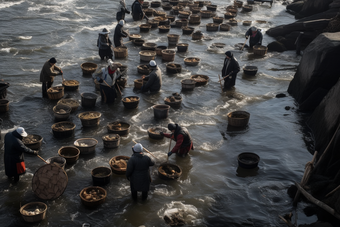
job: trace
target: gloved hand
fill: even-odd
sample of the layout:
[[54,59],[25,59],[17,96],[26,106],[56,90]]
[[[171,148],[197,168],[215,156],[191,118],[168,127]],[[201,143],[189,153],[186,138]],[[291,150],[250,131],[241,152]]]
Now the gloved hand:
[[37,155],[38,155],[39,151],[40,150],[32,150],[35,152],[32,154]]
[[248,39],[248,36],[246,36],[246,39]]
[[164,136],[164,134],[161,130],[160,135],[163,136]]
[[169,153],[168,151],[168,157],[172,155],[172,154],[171,150]]
[[126,12],[128,14],[130,14],[130,11],[126,9],[125,13]]

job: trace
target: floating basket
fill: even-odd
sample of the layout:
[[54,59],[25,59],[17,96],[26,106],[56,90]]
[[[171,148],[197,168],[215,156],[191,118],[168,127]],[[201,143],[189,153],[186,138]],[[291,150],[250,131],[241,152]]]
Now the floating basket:
[[126,173],[127,163],[130,158],[131,157],[125,156],[116,156],[112,158],[111,158],[109,162],[109,164],[111,168],[113,173],[120,175],[124,175]]
[[135,39],[131,42],[133,42],[135,46],[142,46],[143,45],[145,41],[142,39]]
[[176,27],[180,28],[184,27],[188,25],[188,20],[186,19],[180,19],[175,21]]
[[228,125],[236,127],[246,127],[249,121],[250,115],[248,112],[244,111],[236,111],[228,113]]
[[234,2],[234,6],[239,7],[237,8],[241,8],[243,5],[243,1],[235,0]]
[[170,63],[166,65],[166,69],[167,73],[173,74],[180,73],[181,73],[182,67],[180,64]]
[[237,15],[238,10],[236,6],[233,6],[231,5],[227,7],[226,10],[227,12],[236,13]]
[[3,113],[9,111],[9,100],[4,99],[0,99],[0,113]]
[[228,12],[227,11],[224,15],[224,18],[227,19],[235,18],[237,15],[236,13]]
[[109,182],[110,184],[110,179],[112,174],[112,170],[110,168],[106,167],[96,167],[98,168],[94,168],[91,172],[93,184],[94,186],[98,186],[107,185]]
[[151,28],[151,25],[149,24],[141,24],[140,27],[140,32],[149,32]]
[[201,17],[202,18],[210,18],[212,14],[212,11],[208,10],[202,10],[200,11]]
[[206,24],[206,30],[209,31],[218,31],[219,25],[220,24],[213,23],[210,23]]
[[154,51],[140,51],[139,53],[140,57],[140,61],[150,62],[148,61],[153,60],[154,60],[156,55],[156,52]]
[[91,93],[82,93],[81,96],[81,103],[82,107],[89,108],[95,107],[96,101],[98,97],[98,95]]
[[173,6],[171,4],[167,3],[168,4],[163,4],[162,6],[163,10],[167,11],[171,10]]
[[142,48],[142,50],[146,50],[155,51],[157,44],[156,43],[146,42],[148,43],[143,43]]
[[158,119],[163,119],[168,117],[168,115],[170,107],[169,105],[161,104],[157,105],[152,106],[152,107],[154,111],[154,117]]
[[57,104],[61,104],[66,105],[71,107],[71,113],[76,111],[80,105],[78,101],[74,99],[70,98],[68,99],[63,99],[59,100]]
[[57,104],[57,105],[53,107],[54,116],[56,120],[60,121],[67,120],[69,118],[72,108],[70,106],[62,104]]
[[252,76],[255,76],[258,70],[258,67],[254,66],[244,66],[243,69],[244,74]]
[[154,14],[155,17],[164,17],[165,19],[166,13],[167,12],[161,11],[157,11],[155,10],[153,14]]
[[142,9],[147,9],[149,7],[150,3],[148,2],[143,2],[142,5]]
[[249,5],[246,5],[242,6],[242,11],[247,12],[251,12],[253,10],[253,6]]
[[209,10],[213,12],[215,12],[217,9],[217,5],[211,5],[213,4],[209,5],[206,6],[207,10]]
[[[107,195],[107,193],[105,189],[98,186],[93,186],[82,189],[82,190],[79,195],[81,199],[82,203],[85,207],[92,208],[98,207],[101,204],[105,202]],[[92,196],[92,193],[95,192],[95,196]]]
[[242,25],[243,24],[245,26],[250,26],[252,23],[252,21],[243,21]]
[[245,152],[238,155],[238,163],[239,167],[241,167],[247,169],[252,169],[258,167],[258,164],[260,160],[260,158],[257,154],[249,152]]
[[47,91],[47,92],[49,99],[53,100],[57,100],[61,99],[64,95],[64,87],[62,86],[56,86],[54,87],[50,87]]
[[184,26],[186,27],[182,27],[183,36],[184,35],[190,35],[194,32],[194,28],[192,27]]
[[159,32],[162,33],[166,33],[170,31],[170,25],[162,25],[160,26],[159,27]]
[[70,91],[74,91],[78,89],[79,87],[79,81],[75,80],[66,80],[62,82],[62,86],[63,85],[65,90]]
[[142,65],[138,65],[137,68],[138,73],[145,75],[151,74],[149,73],[152,71],[148,65],[149,64],[140,64]]
[[233,19],[229,19],[229,20],[228,24],[232,26],[237,26],[238,24],[237,20]]
[[183,11],[179,11],[178,17],[184,19],[190,18],[189,17],[191,13],[190,11],[186,11],[182,10]]
[[192,11],[192,7],[193,8],[199,7],[199,4],[195,3],[189,3],[188,8],[189,6],[190,11]]
[[162,50],[162,60],[168,62],[174,61],[175,57],[176,51],[172,50]]
[[180,0],[169,0],[169,3],[174,6],[178,5],[179,1]]
[[59,156],[65,158],[67,164],[73,164],[78,160],[80,152],[78,148],[73,146],[62,146],[58,151]]
[[213,23],[219,24],[223,23],[224,18],[222,17],[213,17]]
[[180,36],[176,34],[169,34],[167,35],[168,41],[169,46],[176,46],[179,40],[179,38]]
[[227,45],[224,43],[213,43],[211,46],[211,48],[216,48],[214,47],[219,48],[223,48]]
[[139,34],[129,34],[131,35],[127,35],[129,36],[129,40],[141,39],[141,35]]
[[160,132],[166,133],[167,131],[167,129],[166,128],[158,127],[152,127],[147,130],[149,138],[157,140],[160,140],[164,138],[164,135],[161,135]]
[[154,9],[146,8],[148,9],[144,9],[143,12],[144,12],[146,16],[150,17],[154,15],[153,14],[155,10]]
[[182,97],[177,93],[173,93],[172,96],[165,97],[164,99],[164,103],[172,107],[173,108],[177,109],[180,108],[182,101]]
[[188,45],[190,44],[184,43],[179,43],[177,46],[177,51],[180,52],[186,52],[188,49]]
[[38,135],[27,135],[27,137],[24,137],[22,140],[22,141],[26,147],[27,147],[33,150],[39,150],[41,146],[43,138],[42,136]]
[[109,134],[102,136],[103,144],[104,144],[104,148],[112,149],[113,148],[117,148],[119,146],[120,142],[120,136],[117,134]]
[[152,9],[153,8],[157,8],[161,6],[161,2],[159,1],[152,1],[151,4]]
[[169,180],[173,180],[177,179],[181,176],[182,172],[181,168],[178,165],[169,163],[162,163],[164,164],[160,164],[160,165],[158,168],[158,174],[161,179]]
[[137,96],[130,96],[122,98],[122,101],[125,108],[129,109],[133,109],[137,108],[140,100],[141,99]]
[[149,20],[148,23],[149,24],[151,25],[151,28],[157,28],[159,24],[159,21],[157,20]]
[[183,90],[193,90],[195,87],[196,81],[192,79],[183,79],[182,81],[181,79],[182,89]]
[[114,55],[116,59],[126,58],[128,55],[128,50],[126,46],[118,46],[120,47],[116,47],[112,50],[114,50]]
[[170,25],[170,21],[167,19],[166,15],[162,15],[162,16],[157,17],[154,19],[159,21],[159,26],[162,25]]
[[93,74],[97,69],[98,65],[94,63],[86,62],[84,63],[82,63],[81,66],[82,71],[84,76],[88,76]]
[[193,75],[189,78],[192,79],[196,82],[195,86],[203,86],[207,84],[209,80],[209,77],[205,75],[201,75],[195,74],[197,75]]
[[66,159],[62,157],[58,156],[54,157],[52,157],[46,160],[47,163],[55,165],[63,169],[63,171],[66,164]]
[[66,138],[70,137],[74,135],[74,131],[76,126],[74,123],[66,121],[64,121],[56,123],[51,126],[54,137],[59,138]]
[[83,128],[84,127],[89,127],[98,126],[100,122],[101,113],[96,111],[88,111],[78,114],[78,118],[81,120]]
[[268,22],[264,20],[256,20],[255,22],[260,24],[264,24]]
[[33,223],[42,221],[46,216],[47,206],[45,203],[39,202],[32,202],[26,204],[20,208],[20,212],[24,220],[27,222]]
[[176,17],[173,15],[167,15],[167,19],[171,22],[174,22]]
[[266,55],[268,48],[268,47],[260,45],[256,45],[254,46],[253,47],[253,51],[255,55],[262,56]]
[[[162,56],[162,50],[168,49],[167,48],[167,46],[157,46],[156,49],[156,55],[158,56]],[[149,68],[150,71],[147,73],[143,73],[145,74],[149,74],[151,70]]]
[[203,34],[200,32],[196,32],[192,34],[192,40],[201,40],[203,38]]
[[137,90],[141,89],[141,88],[143,85],[143,79],[135,79],[134,82],[134,89],[138,89]]
[[187,57],[189,58],[185,58],[184,61],[185,65],[192,66],[197,66],[199,64],[200,60],[200,58],[192,57]]
[[204,1],[194,1],[195,4],[198,4],[199,7],[203,7],[204,5]]
[[201,21],[201,16],[196,14],[194,14],[190,16],[189,20],[189,24],[194,25],[199,25]]
[[172,9],[173,16],[174,15],[178,15],[179,13],[179,11],[181,11],[185,8],[182,6],[174,6]]
[[112,133],[117,134],[121,136],[125,136],[129,134],[131,125],[125,122],[115,121],[117,122],[114,122],[108,123],[107,128],[110,133]]
[[191,7],[192,14],[196,14],[200,13],[201,9],[201,7],[193,7],[192,9]]
[[220,27],[220,31],[230,31],[231,27],[231,25],[227,24],[221,24]]
[[80,154],[90,154],[95,152],[96,144],[97,146],[98,142],[96,139],[92,138],[79,138],[81,139],[77,139],[74,143],[74,146],[78,148],[80,152]]

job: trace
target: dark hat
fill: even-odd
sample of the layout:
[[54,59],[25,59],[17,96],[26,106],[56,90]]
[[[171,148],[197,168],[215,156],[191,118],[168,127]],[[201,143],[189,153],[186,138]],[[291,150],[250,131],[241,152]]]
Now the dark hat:
[[171,132],[171,130],[176,130],[177,126],[176,124],[170,124],[172,123],[168,124],[168,128]]
[[50,59],[49,62],[52,63],[56,63],[57,62],[55,58],[54,57]]
[[234,57],[233,56],[233,55],[230,51],[226,51],[228,52],[224,52],[226,53],[224,54],[230,58]]

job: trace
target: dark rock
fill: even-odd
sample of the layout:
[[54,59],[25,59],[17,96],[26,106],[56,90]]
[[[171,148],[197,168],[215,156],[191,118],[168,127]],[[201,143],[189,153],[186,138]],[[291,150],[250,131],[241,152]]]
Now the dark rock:
[[329,9],[329,5],[334,1],[332,0],[307,0],[303,5],[303,7],[295,17],[298,19],[309,16],[317,14],[325,11]]
[[302,111],[313,111],[320,103],[327,94],[328,92],[328,90],[321,88],[317,88],[305,101],[300,104],[299,109]]
[[267,46],[269,51],[273,51],[282,52],[286,51],[287,49],[285,46],[285,45],[278,41],[276,41],[269,43]]
[[276,98],[282,98],[288,96],[286,94],[280,93],[276,95]]
[[286,105],[285,110],[290,110],[291,107],[287,106]]
[[302,1],[296,1],[288,5],[287,6],[286,8],[290,13],[294,14],[294,15],[298,13],[302,10],[304,5],[304,1],[300,0]]

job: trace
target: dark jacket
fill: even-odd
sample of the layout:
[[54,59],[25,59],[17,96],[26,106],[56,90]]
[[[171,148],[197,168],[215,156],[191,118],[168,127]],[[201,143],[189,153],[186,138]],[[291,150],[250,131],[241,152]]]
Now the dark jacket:
[[22,141],[22,136],[20,136],[20,134],[15,131],[11,132],[8,132],[5,136],[4,143],[5,143],[4,147],[5,147],[4,155],[5,173],[8,177],[11,177],[17,175],[24,174],[25,170],[22,172],[18,172],[17,167],[17,163],[25,162],[24,161],[24,157],[23,152],[25,152],[31,154],[37,154],[37,152],[32,150],[24,145]]
[[174,139],[177,143],[177,139],[178,135],[182,135],[184,139],[183,140],[182,145],[181,143],[180,148],[182,148],[190,146],[192,142],[192,140],[191,136],[186,128],[183,128],[177,124],[176,125],[175,123],[176,127],[174,134]]
[[144,80],[147,80],[146,84],[143,85],[141,89],[141,92],[146,92],[150,90],[150,92],[157,92],[161,89],[162,83],[162,74],[160,69],[157,65],[151,72]]
[[143,19],[143,17],[148,20],[148,18],[145,14],[142,9],[142,5],[137,1],[139,0],[135,0],[135,3],[134,1],[131,7],[132,9],[132,16],[134,21],[138,21]]
[[110,47],[112,44],[111,40],[107,37],[105,36],[107,35],[99,34],[97,42],[97,45],[99,49],[107,50],[111,50],[111,47]]
[[121,20],[125,20],[125,15],[126,13],[130,14],[130,11],[127,10],[126,7],[121,7],[121,11],[118,11],[116,14],[116,18],[118,22]]
[[118,23],[115,29],[114,35],[113,39],[114,37],[114,43],[115,47],[121,46],[122,44],[122,37],[127,37],[127,33],[121,29],[124,27],[122,26]]
[[176,142],[176,144],[171,151],[172,153],[176,153],[180,155],[186,155],[191,149],[194,150],[192,139],[190,134],[186,128],[178,126],[178,124],[174,124],[176,125],[176,128],[173,134],[169,134],[165,133],[163,134],[165,137],[174,139]]
[[[237,74],[240,70],[239,64],[237,60],[232,56],[230,60],[229,60],[226,58],[225,57],[224,64],[222,70],[222,77],[228,76],[230,72],[231,74],[231,75],[223,80],[225,81],[224,85],[224,88],[229,88],[235,85]],[[228,63],[229,61],[229,65]]]
[[52,82],[54,81],[54,77],[58,75],[61,75],[61,69],[55,65],[51,66],[49,61],[45,62],[41,71],[40,76],[40,82]]
[[151,177],[149,171],[149,167],[154,165],[155,164],[149,157],[144,155],[145,154],[138,153],[134,153],[129,160],[127,164],[126,176],[127,178],[130,182],[130,186],[132,191],[149,191],[150,184],[151,180]]
[[262,45],[262,42],[263,36],[260,30],[257,30],[255,37],[252,37],[252,33],[251,28],[250,29],[249,28],[245,34],[246,38],[248,35],[249,39],[249,45],[251,49],[254,45]]

